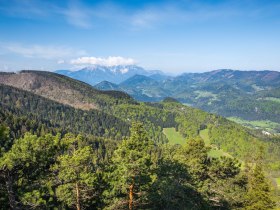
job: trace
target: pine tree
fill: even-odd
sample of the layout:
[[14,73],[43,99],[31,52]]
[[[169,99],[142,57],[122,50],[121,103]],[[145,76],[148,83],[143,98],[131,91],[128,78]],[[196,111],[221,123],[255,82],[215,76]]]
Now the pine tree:
[[178,149],[178,145],[175,146],[165,145],[161,147],[160,156],[156,164],[156,178],[149,193],[150,198],[151,202],[151,209],[172,209],[176,210],[183,209],[207,209],[208,207],[207,203],[204,200],[201,195],[197,190],[195,186],[192,181],[192,178],[185,163],[180,162],[174,159],[174,153],[176,153]]
[[9,129],[5,126],[4,125],[0,125],[0,156],[1,158],[2,154],[10,148],[13,142],[12,141],[9,137],[9,133],[10,133]]
[[208,155],[209,148],[205,146],[205,144],[202,138],[198,136],[197,137],[192,139],[188,140],[186,145],[181,148],[174,158],[180,162],[181,163],[185,164],[188,168],[189,173],[191,174],[194,179],[194,182],[198,184],[204,180],[208,177],[207,173]]
[[75,206],[77,210],[80,210],[94,202],[95,191],[95,187],[98,177],[96,171],[96,167],[93,154],[93,149],[89,146],[82,146],[82,137],[80,136],[76,137],[72,135],[65,135],[67,136],[61,140],[61,146],[66,148],[63,154],[58,157],[55,164],[52,169],[55,175],[54,185],[58,185],[56,188],[56,195],[58,198],[58,200],[70,207],[74,207]]
[[147,201],[147,192],[149,189],[152,179],[152,170],[151,153],[153,142],[148,138],[147,133],[143,128],[143,124],[139,123],[133,123],[131,130],[131,137],[127,140],[123,140],[118,149],[114,153],[112,158],[113,166],[114,167],[109,180],[112,190],[109,194],[114,198],[114,203],[111,202],[110,208],[125,208],[126,205],[130,210],[139,207],[143,206]]
[[10,209],[17,209],[21,206],[36,208],[40,206],[45,206],[49,198],[48,191],[45,180],[48,176],[48,170],[50,165],[53,161],[55,145],[54,143],[58,137],[48,135],[40,137],[27,133],[22,139],[18,139],[13,145],[11,149],[5,153],[0,159],[0,175],[5,181],[6,189],[9,200]]
[[272,209],[275,207],[275,203],[273,200],[272,190],[271,187],[266,178],[263,170],[261,165],[257,164],[249,173],[248,186],[248,191],[246,196],[245,209],[248,210],[265,210]]
[[273,199],[272,189],[265,175],[263,168],[263,162],[264,148],[260,147],[259,153],[258,153],[256,158],[255,159],[255,164],[254,162],[250,168],[249,166],[248,175],[248,182],[247,193],[245,199],[245,208],[243,209],[250,210],[265,210],[272,209],[275,207],[275,203]]

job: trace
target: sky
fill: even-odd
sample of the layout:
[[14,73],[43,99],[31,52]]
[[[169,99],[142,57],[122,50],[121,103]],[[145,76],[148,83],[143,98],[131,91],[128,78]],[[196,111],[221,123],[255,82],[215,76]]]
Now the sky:
[[24,69],[49,70],[66,69],[75,70],[93,64],[110,66],[119,65],[138,65],[151,70],[159,70],[176,74],[184,72],[200,72],[218,69],[260,70],[280,70],[280,0],[274,0],[122,0],[118,1],[79,0],[0,0],[0,71],[14,71]]

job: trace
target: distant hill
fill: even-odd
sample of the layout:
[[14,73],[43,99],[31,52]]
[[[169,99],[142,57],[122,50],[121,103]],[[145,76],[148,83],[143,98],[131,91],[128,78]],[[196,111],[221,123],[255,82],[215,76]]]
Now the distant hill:
[[18,73],[3,74],[5,73],[0,74],[0,84],[4,84],[26,90],[58,102],[72,106],[76,108],[85,109],[85,110],[92,109],[102,109],[107,106],[110,106],[110,104],[122,103],[133,103],[133,99],[127,94],[123,92],[117,91],[104,91],[95,89],[91,86],[83,82],[76,80],[70,78],[65,76],[50,72],[36,71],[22,71]]
[[[176,77],[172,77],[163,75],[159,76],[151,75],[152,76],[135,75],[118,85],[118,87],[128,93],[136,99],[141,101],[154,102],[162,100],[166,97],[171,97],[181,102],[204,110],[210,112],[219,114],[226,117],[235,117],[250,121],[271,121],[273,125],[272,128],[275,131],[280,132],[280,118],[278,117],[280,112],[280,107],[279,103],[280,99],[280,72],[274,71],[238,71],[225,69],[202,73],[185,73]],[[257,124],[251,127],[258,127]],[[264,124],[260,122],[258,124]]]
[[176,77],[169,81],[170,84],[174,84],[179,82],[182,83],[194,84],[209,83],[214,83],[221,82],[229,84],[238,86],[242,89],[247,89],[253,91],[258,88],[264,88],[268,86],[280,86],[280,72],[274,71],[267,71],[269,70],[261,71],[243,71],[235,70],[221,69],[223,70],[218,70],[202,73],[185,73]]
[[93,86],[95,88],[101,90],[115,90],[122,91],[124,90],[120,87],[119,86],[119,85],[106,81],[103,81]]
[[147,76],[141,75],[136,75],[132,77],[123,82],[119,85],[125,91],[136,99],[142,101],[159,101],[161,100],[165,97],[169,95],[169,91],[162,88],[161,89],[160,82],[159,82]]
[[120,84],[120,86],[129,87],[136,87],[140,85],[144,86],[145,85],[150,85],[148,86],[154,85],[158,85],[158,82],[156,81],[155,80],[143,75],[137,75],[139,74],[135,75],[129,78]]

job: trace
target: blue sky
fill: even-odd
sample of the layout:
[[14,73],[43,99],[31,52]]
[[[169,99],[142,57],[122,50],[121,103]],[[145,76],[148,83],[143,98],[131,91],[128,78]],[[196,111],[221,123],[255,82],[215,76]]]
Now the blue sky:
[[70,1],[48,0],[0,0],[0,69],[7,71],[25,69],[40,69],[44,70],[67,69],[78,69],[91,64],[113,65],[122,64],[136,64],[149,69],[160,69],[164,71],[173,73],[190,72],[198,72],[224,68],[248,70],[260,70],[265,69],[280,70],[280,1],[266,0],[164,0],[97,1],[99,0],[86,1],[68,0]]

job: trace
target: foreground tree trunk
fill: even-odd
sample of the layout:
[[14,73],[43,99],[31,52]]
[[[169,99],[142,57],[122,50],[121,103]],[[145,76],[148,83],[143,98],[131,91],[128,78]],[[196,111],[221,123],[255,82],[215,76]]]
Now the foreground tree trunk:
[[76,204],[77,210],[81,210],[80,201],[80,192],[78,183],[76,183]]
[[134,181],[133,182],[129,187],[129,210],[132,210],[133,208],[133,195]]

